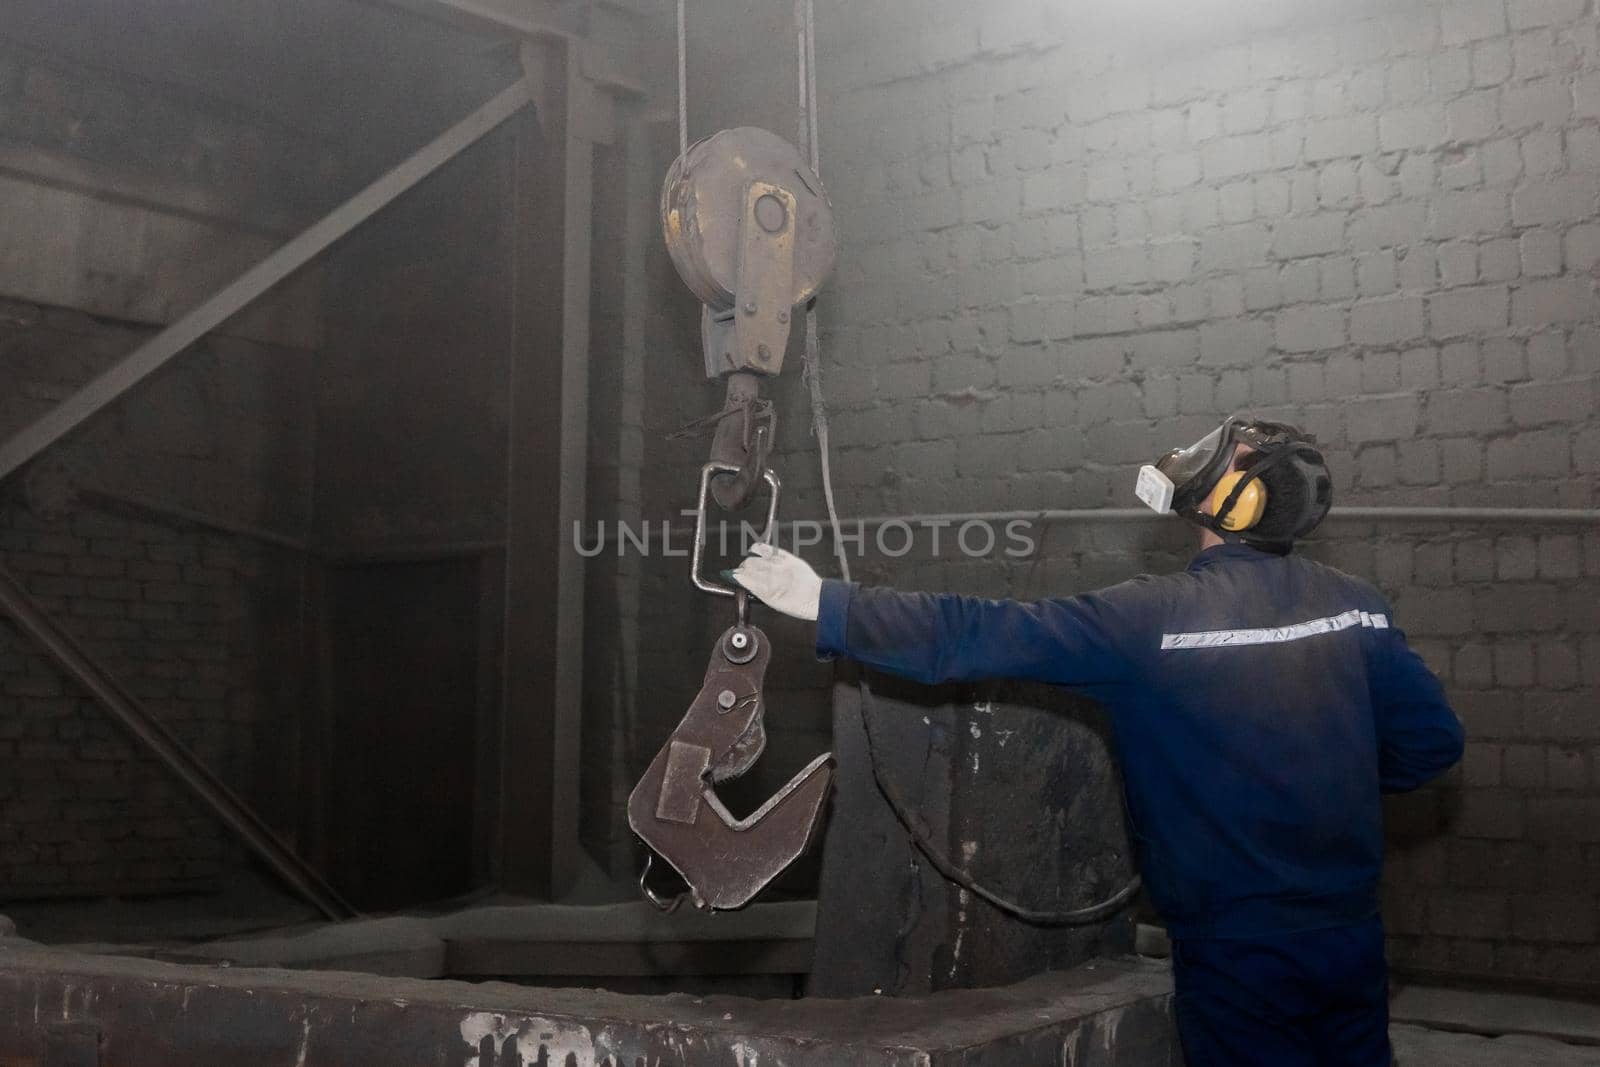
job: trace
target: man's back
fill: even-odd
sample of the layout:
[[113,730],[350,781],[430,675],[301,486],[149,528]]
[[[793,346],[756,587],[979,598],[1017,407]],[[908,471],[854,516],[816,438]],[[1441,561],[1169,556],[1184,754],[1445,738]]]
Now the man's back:
[[1436,680],[1391,624],[1388,606],[1370,585],[1317,563],[1224,544],[1201,553],[1184,574],[1139,578],[1084,596],[1025,604],[824,584],[817,650],[931,681],[1017,676],[1065,685],[1097,698],[1112,714],[1143,871],[1152,896],[1176,937],[1242,937],[1342,925],[1374,916],[1383,850],[1379,789],[1411,789],[1458,759],[1462,733]]
[[816,620],[818,654],[847,656],[867,665],[927,682],[1006,677],[1055,683],[1096,697],[1112,714],[1145,881],[1172,934],[1176,1016],[1187,1060],[1193,1067],[1388,1065],[1387,974],[1377,892],[1383,848],[1379,793],[1418,787],[1460,758],[1463,732],[1437,680],[1406,644],[1380,594],[1360,580],[1289,555],[1332,508],[1332,477],[1314,439],[1289,424],[1235,415],[1188,448],[1173,449],[1140,469],[1134,493],[1157,513],[1175,513],[1200,529],[1201,551],[1183,575],[1140,578],[1085,595],[1028,603],[889,591],[824,581],[796,556],[762,545],[734,576],[765,602],[798,618]]
[[[1134,668],[1129,682],[1099,694],[1111,707],[1147,884],[1176,936],[1249,936],[1338,925],[1375,915],[1383,848],[1379,790],[1419,784],[1401,765],[1441,771],[1459,756],[1460,734],[1437,683],[1405,645],[1381,596],[1364,582],[1310,561],[1227,544],[1202,553],[1185,573],[1134,583],[1149,613],[1126,647]],[[1397,740],[1394,709],[1420,703],[1431,709],[1435,730]]]

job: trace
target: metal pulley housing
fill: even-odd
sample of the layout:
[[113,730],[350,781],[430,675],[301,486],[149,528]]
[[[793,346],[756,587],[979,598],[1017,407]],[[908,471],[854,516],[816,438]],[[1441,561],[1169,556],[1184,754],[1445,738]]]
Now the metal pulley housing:
[[702,322],[707,374],[712,378],[744,370],[776,375],[781,369],[794,308],[813,298],[832,272],[837,250],[832,212],[820,181],[796,147],[771,132],[755,127],[740,127],[719,132],[690,146],[669,168],[660,199],[665,246],[683,281],[705,306]]

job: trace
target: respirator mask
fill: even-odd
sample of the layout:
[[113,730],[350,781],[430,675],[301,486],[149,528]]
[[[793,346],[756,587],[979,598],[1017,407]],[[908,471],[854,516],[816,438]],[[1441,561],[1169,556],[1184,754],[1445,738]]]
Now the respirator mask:
[[[1331,505],[1331,478],[1314,438],[1287,424],[1232,416],[1219,427],[1187,448],[1173,450],[1140,470],[1135,495],[1159,514],[1173,512],[1220,535],[1225,541],[1240,541],[1276,551],[1286,551],[1297,539],[1311,532],[1325,517]],[[1234,463],[1235,452],[1241,444],[1249,450]]]

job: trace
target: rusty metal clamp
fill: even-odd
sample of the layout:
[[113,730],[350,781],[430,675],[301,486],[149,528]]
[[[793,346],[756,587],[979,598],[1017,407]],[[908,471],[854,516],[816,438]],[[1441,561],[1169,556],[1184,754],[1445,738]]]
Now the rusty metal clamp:
[[[705,592],[731,597],[741,592],[737,587],[707,580],[701,573],[706,541],[709,495],[713,477],[719,474],[738,473],[740,468],[731,464],[711,462],[702,467],[697,500],[694,536],[691,557],[691,577],[695,586]],[[762,471],[762,477],[768,485],[771,492],[765,528],[761,536],[762,541],[770,543],[777,531],[776,520],[781,484],[776,474],[770,468]]]
[[[806,850],[818,829],[833,775],[831,752],[818,756],[754,813],[737,820],[717,797],[713,785],[746,774],[765,748],[763,681],[771,652],[765,633],[743,620],[723,632],[713,650],[701,690],[630,796],[627,816],[633,832],[687,882],[689,897],[697,908],[732,909],[744,906]],[[678,900],[664,900],[645,884],[649,861],[639,883],[646,897],[665,911],[676,907]]]

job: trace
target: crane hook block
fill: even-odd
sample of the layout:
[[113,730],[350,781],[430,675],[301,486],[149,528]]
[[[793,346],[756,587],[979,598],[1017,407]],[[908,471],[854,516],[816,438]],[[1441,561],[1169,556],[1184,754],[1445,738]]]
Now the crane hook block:
[[721,131],[690,146],[669,168],[661,194],[661,214],[666,247],[683,281],[703,304],[702,327],[706,374],[712,378],[746,370],[771,375],[780,373],[795,308],[812,299],[833,271],[837,250],[832,211],[821,182],[796,147],[776,135],[754,126]]
[[718,800],[713,784],[745,774],[765,748],[763,680],[771,648],[762,630],[740,621],[719,638],[697,698],[629,796],[628,821],[635,834],[682,876],[697,907],[721,910],[741,908],[805,851],[817,833],[833,776],[831,753],[818,756],[749,817],[738,819]]

